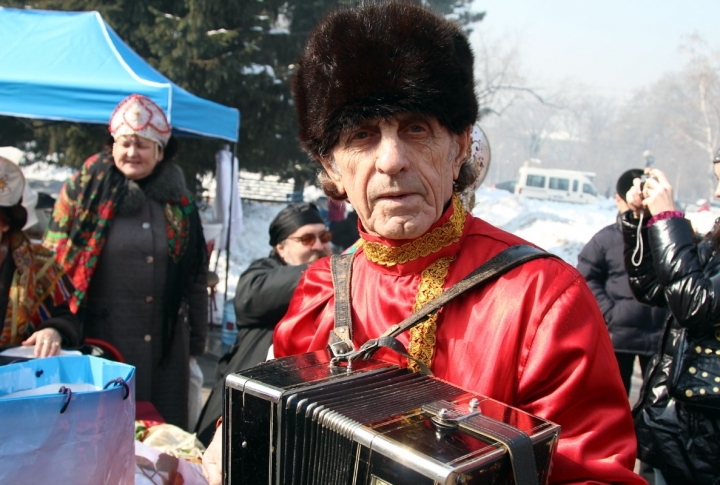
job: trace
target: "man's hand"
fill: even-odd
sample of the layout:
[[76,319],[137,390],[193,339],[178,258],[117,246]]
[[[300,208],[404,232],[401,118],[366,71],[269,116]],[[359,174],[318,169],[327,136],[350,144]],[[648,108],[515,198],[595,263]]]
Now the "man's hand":
[[205,477],[209,484],[210,485],[221,485],[222,481],[222,423],[217,429],[212,441],[203,455],[202,460],[202,469]]

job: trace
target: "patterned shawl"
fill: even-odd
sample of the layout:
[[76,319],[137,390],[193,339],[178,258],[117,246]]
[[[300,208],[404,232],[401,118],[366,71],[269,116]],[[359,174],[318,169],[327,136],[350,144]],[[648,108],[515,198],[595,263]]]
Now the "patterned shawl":
[[[43,245],[55,252],[57,261],[68,275],[75,288],[69,302],[70,310],[76,313],[84,300],[106,240],[109,228],[119,204],[128,192],[128,179],[116,168],[111,156],[100,154],[89,158],[82,167],[62,188],[46,232]],[[177,199],[160,201],[164,206],[167,228],[169,262],[167,267],[163,332],[163,342],[165,351],[171,341],[187,278],[196,272],[197,266],[206,262],[205,246],[202,242],[202,230],[197,210],[190,194],[185,190]],[[159,178],[158,173],[167,168],[170,162],[162,162],[153,175],[144,179]]]
[[69,286],[63,277],[63,273],[55,262],[52,252],[38,245],[32,244],[21,231],[14,231],[9,234],[9,248],[15,267],[10,288],[7,308],[0,337],[0,345],[16,345],[29,337],[41,323],[52,317],[48,304],[58,306],[70,297]]

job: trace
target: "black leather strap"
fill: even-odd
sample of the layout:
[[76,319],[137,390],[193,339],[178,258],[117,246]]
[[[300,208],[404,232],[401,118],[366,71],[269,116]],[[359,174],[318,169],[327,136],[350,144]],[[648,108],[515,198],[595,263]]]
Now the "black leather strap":
[[422,410],[435,416],[432,420],[441,430],[446,428],[452,430],[459,428],[463,428],[469,432],[474,433],[498,442],[507,450],[513,470],[516,485],[538,485],[538,477],[532,439],[523,431],[505,422],[491,418],[485,415],[477,408],[464,408],[456,403],[443,400],[439,400],[422,405]]
[[404,347],[395,337],[426,320],[429,315],[437,311],[443,306],[463,293],[519,265],[531,260],[543,257],[556,257],[551,254],[537,248],[526,245],[517,245],[509,248],[499,253],[479,267],[459,282],[450,288],[437,298],[429,302],[423,307],[398,324],[394,325],[378,338],[369,340],[354,354],[350,356],[350,361],[361,357],[365,359],[370,358],[375,351],[382,347],[389,347],[395,349]]
[[468,419],[468,425],[472,424],[471,429],[489,438],[499,441],[508,450],[516,485],[538,485],[538,475],[533,446],[531,439],[526,433],[503,422],[488,418],[482,415],[478,415]]
[[331,256],[331,270],[333,281],[335,296],[335,313],[334,328],[331,332],[329,338],[329,346],[332,353],[335,357],[341,357],[350,354],[356,350],[352,342],[352,329],[350,287],[352,268],[352,264],[354,253],[349,254]]

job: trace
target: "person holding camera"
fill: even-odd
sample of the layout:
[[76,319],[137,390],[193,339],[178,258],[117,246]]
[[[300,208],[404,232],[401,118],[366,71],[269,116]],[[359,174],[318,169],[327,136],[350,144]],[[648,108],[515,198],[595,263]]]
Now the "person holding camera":
[[[630,209],[623,214],[624,259],[632,291],[639,301],[670,310],[671,316],[666,324],[660,352],[654,358],[645,377],[645,383],[633,414],[638,443],[638,458],[656,469],[656,484],[720,483],[720,441],[717,437],[720,429],[720,406],[706,400],[699,405],[686,398],[694,394],[690,390],[679,396],[672,374],[685,333],[692,338],[713,338],[720,340],[720,328],[716,325],[720,318],[720,223],[698,243],[691,225],[675,205],[672,186],[663,172],[657,169],[645,169],[646,177],[636,178],[626,197]],[[715,176],[720,181],[720,151],[714,161]],[[698,377],[707,378],[707,373],[691,367],[686,372],[698,373]],[[717,392],[720,383],[716,383],[700,394]],[[714,193],[720,198],[720,182]]]
[[604,317],[613,345],[626,393],[630,396],[632,375],[635,362],[638,361],[643,375],[657,350],[664,326],[666,313],[664,309],[650,307],[637,301],[631,291],[624,265],[622,230],[622,214],[629,209],[625,199],[627,192],[633,184],[634,179],[644,174],[642,169],[634,168],[623,172],[617,181],[615,199],[618,210],[617,220],[602,229],[591,238],[578,255],[577,269],[584,276],[597,300]]

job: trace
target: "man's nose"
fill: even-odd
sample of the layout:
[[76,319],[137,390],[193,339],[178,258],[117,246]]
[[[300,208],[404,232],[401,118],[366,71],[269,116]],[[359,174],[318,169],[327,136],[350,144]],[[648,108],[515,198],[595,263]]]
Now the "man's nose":
[[311,247],[312,250],[323,250],[324,248],[324,244],[321,240],[319,236],[316,236],[313,243]]
[[382,138],[379,144],[376,159],[376,169],[380,172],[389,175],[397,174],[407,167],[409,162],[406,156],[403,142],[395,135],[389,135],[383,134]]

